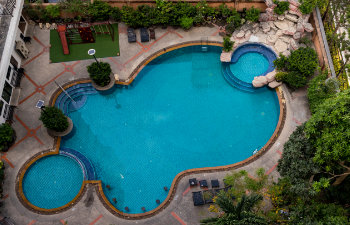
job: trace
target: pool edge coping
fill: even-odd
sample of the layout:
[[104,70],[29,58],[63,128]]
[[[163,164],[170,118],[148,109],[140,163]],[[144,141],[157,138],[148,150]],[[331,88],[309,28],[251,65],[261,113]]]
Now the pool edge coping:
[[[28,168],[41,158],[46,156],[59,154],[60,138],[55,138],[53,149],[41,151],[30,158],[22,165],[17,175],[15,187],[16,194],[21,203],[28,209],[33,212],[46,215],[56,214],[68,210],[79,202],[86,191],[89,184],[94,185],[97,194],[101,202],[107,210],[116,216],[124,219],[135,220],[148,218],[157,214],[166,208],[172,201],[176,193],[177,185],[183,177],[193,174],[204,173],[209,173],[221,171],[227,171],[240,168],[255,161],[265,154],[272,146],[276,141],[282,131],[285,123],[286,115],[286,104],[281,86],[275,89],[278,98],[280,109],[279,119],[276,128],[267,143],[255,154],[246,159],[236,163],[224,166],[197,168],[185,170],[177,174],[173,180],[167,196],[166,198],[159,206],[152,210],[144,213],[133,214],[125,213],[117,209],[113,204],[109,202],[103,191],[101,180],[84,180],[81,188],[78,194],[68,203],[60,207],[51,209],[45,209],[35,206],[26,199],[23,190],[23,178]],[[116,84],[124,85],[128,85],[132,83],[140,71],[150,62],[157,57],[165,53],[184,47],[199,45],[210,45],[222,47],[222,42],[206,41],[204,43],[201,41],[190,41],[172,45],[166,48],[157,51],[146,58],[133,70],[128,79],[115,81]],[[68,82],[61,86],[66,89],[77,84],[86,83],[90,83],[91,79],[87,78],[83,78]],[[53,106],[58,96],[63,92],[58,88],[53,92],[48,105]]]

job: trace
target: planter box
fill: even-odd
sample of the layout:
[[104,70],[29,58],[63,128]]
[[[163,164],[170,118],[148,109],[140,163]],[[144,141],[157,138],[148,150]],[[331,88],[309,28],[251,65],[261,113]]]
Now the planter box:
[[47,131],[50,136],[55,137],[62,137],[67,135],[71,132],[73,128],[73,124],[72,120],[68,117],[67,117],[69,125],[67,129],[66,130],[62,132],[58,132],[47,128]]
[[115,78],[113,74],[111,73],[109,77],[110,77],[110,81],[106,86],[102,86],[104,87],[97,85],[92,79],[92,84],[95,89],[99,91],[105,91],[110,89],[114,86],[115,82]]

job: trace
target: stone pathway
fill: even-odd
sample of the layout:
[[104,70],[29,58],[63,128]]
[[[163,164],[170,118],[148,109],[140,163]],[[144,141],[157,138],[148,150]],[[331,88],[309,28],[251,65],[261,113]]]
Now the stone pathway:
[[[55,215],[39,215],[28,210],[20,203],[15,193],[15,179],[22,164],[35,154],[44,150],[53,148],[54,140],[49,136],[39,120],[40,110],[34,107],[36,103],[40,98],[47,104],[51,95],[57,88],[55,81],[61,84],[77,79],[88,77],[86,68],[93,60],[88,60],[49,64],[49,32],[35,27],[33,40],[29,46],[30,58],[24,63],[25,75],[21,82],[21,89],[20,103],[15,112],[13,126],[17,134],[17,139],[15,144],[8,152],[1,155],[2,160],[6,163],[4,191],[2,214],[13,219],[17,225],[45,225],[64,224],[66,220],[68,224],[81,225],[124,224],[188,224],[199,224],[200,219],[209,216],[208,206],[194,207],[191,192],[200,188],[190,189],[188,183],[189,177],[185,177],[180,181],[174,198],[168,207],[155,216],[150,218],[136,221],[120,219],[111,214],[102,204],[95,193],[95,189],[89,188],[82,198],[73,208]],[[223,27],[199,27],[193,28],[189,31],[184,31],[180,29],[156,29],[156,40],[146,44],[138,42],[131,44],[127,43],[126,26],[120,25],[120,44],[121,56],[105,58],[101,60],[111,64],[113,73],[118,73],[120,78],[127,78],[140,62],[153,53],[170,45],[188,41],[199,40],[203,37],[207,37],[211,41],[222,41],[222,37],[218,34],[223,31]],[[256,169],[262,167],[275,179],[279,176],[276,171],[277,162],[281,155],[283,144],[297,125],[307,120],[309,114],[304,89],[290,94],[287,89],[283,87],[287,108],[287,116],[284,128],[276,142],[268,152],[257,160],[242,168],[253,174]],[[218,178],[221,183],[227,172],[213,172],[194,175],[198,179],[211,179]],[[85,204],[87,197],[93,196],[93,204]],[[262,34],[259,27],[258,33]]]

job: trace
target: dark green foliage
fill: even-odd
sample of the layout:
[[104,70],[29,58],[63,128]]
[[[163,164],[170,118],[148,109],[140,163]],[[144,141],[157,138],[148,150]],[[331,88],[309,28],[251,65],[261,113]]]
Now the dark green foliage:
[[4,151],[8,150],[8,149],[13,142],[14,140],[14,135],[15,133],[13,129],[10,124],[6,123],[4,123],[0,125],[0,151]]
[[61,110],[55,107],[45,107],[42,111],[39,119],[41,120],[46,128],[59,132],[61,132],[65,131],[68,127],[69,125],[67,117],[65,116]]
[[121,18],[124,23],[129,26],[135,28],[139,26],[138,15],[137,11],[132,8],[133,7],[127,6],[123,6],[121,12]]
[[288,74],[287,72],[280,72],[276,73],[275,79],[277,80],[275,81],[283,81]]
[[107,3],[102,1],[94,1],[93,3],[89,5],[88,9],[88,13],[94,22],[95,21],[103,21],[108,20],[113,10],[111,6]]
[[279,15],[285,14],[283,13],[288,10],[289,10],[289,5],[291,4],[287,1],[281,1],[276,0],[272,1],[277,5],[274,9],[274,13],[278,14]]
[[305,204],[305,202],[299,201],[296,206],[291,209],[290,218],[290,224],[298,224],[302,225],[315,224],[325,224],[330,225],[349,224],[349,221],[347,217],[347,213],[345,209],[338,205],[332,204],[322,203],[313,201],[309,204]]
[[221,4],[218,8],[217,10],[218,12],[218,16],[219,16],[224,19],[228,18],[234,13],[232,12],[237,10],[234,9],[232,10],[228,8],[225,4]]
[[314,160],[320,165],[324,165],[327,171],[334,170],[339,166],[339,162],[350,162],[350,95],[350,89],[349,89],[339,93],[333,98],[326,99],[323,104],[318,107],[316,112],[312,116],[306,124],[305,130],[308,137],[316,149]]
[[102,86],[106,86],[110,81],[111,68],[109,63],[100,62],[98,63],[95,62],[93,63],[87,67],[87,69],[89,73],[90,78],[98,85],[104,87]]
[[224,212],[223,215],[214,218],[210,218],[201,220],[201,224],[212,225],[240,224],[242,225],[246,224],[250,224],[261,225],[268,224],[265,218],[254,213],[253,208],[263,199],[261,195],[254,194],[248,195],[243,195],[241,199],[235,202],[233,199],[234,197],[229,194],[222,191],[218,195],[215,202],[220,208]]
[[226,31],[230,34],[232,34],[236,28],[238,28],[241,24],[242,19],[241,18],[240,14],[234,9],[230,12],[232,12],[232,15],[226,19],[227,24],[226,27]]
[[122,14],[120,8],[116,7],[113,7],[111,11],[111,18],[115,21],[120,22],[121,20]]
[[318,59],[317,54],[315,50],[309,47],[303,48],[305,47],[302,47],[292,52],[288,59],[287,69],[290,71],[296,71],[300,72],[302,76],[308,77],[314,74],[314,72],[318,65]]
[[318,65],[318,59],[315,50],[309,47],[305,48],[302,47],[294,51],[293,51],[289,57],[287,57],[281,54],[279,58],[274,61],[274,65],[278,70],[283,71],[288,73],[284,75],[282,81],[286,83],[291,87],[295,89],[301,87],[305,86],[307,83],[307,78],[313,75]]
[[183,29],[186,30],[190,29],[193,25],[193,20],[192,18],[184,17],[180,19],[182,20],[181,21],[180,24]]
[[313,10],[315,7],[317,3],[317,0],[303,0],[300,6],[299,7],[300,11],[304,14],[310,14]]
[[223,45],[223,51],[228,52],[232,50],[234,43],[235,42],[231,41],[229,37],[224,37],[223,40],[224,40]]
[[246,10],[246,14],[245,19],[252,22],[257,22],[259,18],[260,14],[260,10],[256,8],[254,8],[254,6],[250,9]]
[[286,66],[288,62],[288,57],[285,56],[281,54],[280,54],[278,59],[277,57],[277,59],[273,61],[274,65],[275,68],[279,70],[285,70]]
[[47,13],[50,18],[55,19],[59,17],[60,15],[60,9],[59,5],[49,5],[45,8],[47,12]]
[[326,69],[323,73],[313,78],[309,83],[309,85],[307,95],[309,103],[310,111],[313,113],[315,113],[318,107],[327,99],[335,96],[337,87],[338,86],[333,84],[335,83],[330,81],[333,81],[329,79],[327,83],[326,81],[328,77],[328,72]]
[[294,89],[297,89],[306,85],[307,83],[307,78],[301,75],[299,72],[295,71],[291,71],[286,74],[286,76],[284,76],[282,81],[288,84],[288,86]]
[[320,172],[320,167],[313,162],[314,152],[315,150],[312,145],[307,138],[304,129],[304,125],[298,127],[290,136],[288,141],[284,145],[282,157],[279,161],[277,169],[281,176],[288,178],[291,184],[290,189],[293,193],[301,197],[306,198],[310,195],[310,189],[311,185],[310,178],[314,175]]

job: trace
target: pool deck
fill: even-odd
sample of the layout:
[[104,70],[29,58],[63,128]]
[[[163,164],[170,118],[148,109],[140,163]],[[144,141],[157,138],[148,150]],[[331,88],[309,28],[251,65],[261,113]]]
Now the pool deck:
[[[16,144],[6,153],[2,153],[1,158],[6,164],[3,198],[4,204],[1,210],[2,215],[13,219],[16,225],[45,225],[64,224],[65,220],[69,224],[79,225],[132,224],[180,224],[184,225],[199,224],[199,220],[209,216],[208,205],[197,207],[193,206],[191,191],[198,191],[200,187],[189,189],[188,179],[194,177],[198,180],[203,179],[218,179],[223,186],[222,180],[228,172],[202,173],[183,177],[177,186],[176,195],[167,207],[153,217],[140,220],[127,220],[116,217],[105,208],[97,195],[94,187],[88,187],[81,200],[73,207],[66,211],[53,215],[41,215],[33,212],[24,207],[17,197],[15,191],[15,183],[18,172],[25,162],[34,155],[42,151],[54,148],[54,139],[49,136],[39,120],[40,110],[34,106],[39,99],[44,100],[47,105],[51,96],[57,88],[55,81],[61,84],[81,78],[88,78],[86,66],[94,60],[87,60],[71,62],[49,64],[49,31],[40,29],[36,26],[32,43],[28,45],[30,52],[30,58],[23,64],[25,75],[21,82],[21,94],[18,107],[15,111],[13,126],[17,134]],[[156,41],[145,43],[136,42],[131,44],[127,43],[126,28],[122,23],[119,27],[120,37],[120,48],[121,56],[101,59],[111,64],[113,73],[117,73],[121,79],[127,79],[131,73],[141,62],[154,53],[170,45],[191,41],[200,41],[202,37],[208,37],[209,41],[222,41],[222,37],[218,35],[222,28],[216,26],[210,27],[197,27],[187,31],[180,29],[156,29]],[[281,156],[283,145],[296,127],[307,120],[310,115],[306,95],[306,90],[302,89],[291,93],[286,87],[282,86],[287,108],[286,120],[282,132],[270,150],[257,160],[241,168],[247,170],[252,176],[257,168],[263,167],[271,178],[276,180],[278,176],[276,169],[278,160]],[[139,29],[136,35],[139,41]]]

